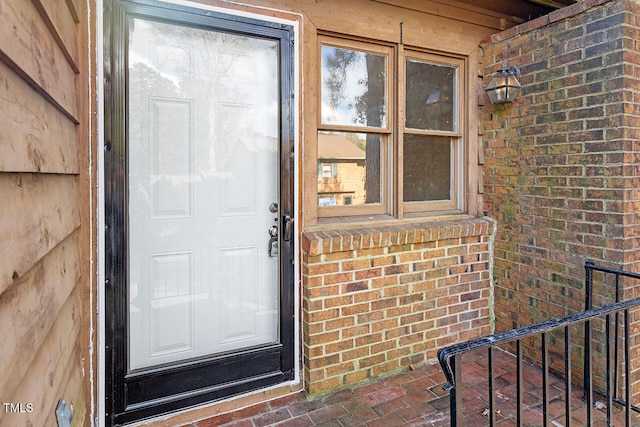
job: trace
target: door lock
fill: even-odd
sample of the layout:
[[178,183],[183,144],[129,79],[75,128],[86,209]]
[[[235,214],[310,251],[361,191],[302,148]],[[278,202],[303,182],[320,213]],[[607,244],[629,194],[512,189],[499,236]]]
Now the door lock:
[[[270,238],[268,244],[268,253],[270,257],[277,257],[278,255],[279,229],[277,224],[273,224],[268,230],[268,233]],[[293,227],[294,219],[288,214],[283,215],[281,220],[283,229],[281,239],[285,242],[289,242],[291,239],[293,231]],[[279,221],[275,218],[276,223]]]
[[278,229],[277,225],[274,225],[269,228],[268,233],[270,237],[268,244],[268,253],[269,257],[278,257]]

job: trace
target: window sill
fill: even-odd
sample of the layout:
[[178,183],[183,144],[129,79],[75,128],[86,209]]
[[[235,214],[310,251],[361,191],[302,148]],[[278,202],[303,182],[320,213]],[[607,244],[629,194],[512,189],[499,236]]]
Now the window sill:
[[335,219],[325,219],[318,225],[306,228],[302,235],[302,248],[305,253],[311,256],[345,251],[380,248],[384,247],[431,242],[440,240],[483,235],[489,234],[490,225],[488,221],[465,214],[441,215],[429,217],[407,218],[400,220],[394,218],[382,216],[378,217],[353,217],[339,221]]
[[348,216],[318,218],[317,225],[305,227],[304,231],[318,231],[348,229],[359,228],[366,228],[382,226],[400,226],[421,223],[419,224],[476,218],[470,215],[462,213],[453,209],[452,211],[442,211],[430,213],[406,213],[403,219],[398,219],[390,215],[370,215]]

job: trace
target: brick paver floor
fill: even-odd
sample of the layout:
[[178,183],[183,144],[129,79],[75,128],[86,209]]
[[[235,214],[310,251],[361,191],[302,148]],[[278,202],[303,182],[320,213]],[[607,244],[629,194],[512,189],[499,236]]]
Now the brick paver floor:
[[[268,426],[291,427],[324,426],[329,427],[365,426],[371,427],[422,426],[450,426],[449,394],[442,389],[445,379],[439,365],[429,365],[370,383],[344,390],[322,397],[310,398],[301,393],[287,396],[189,424],[183,427],[211,427],[215,426],[256,427]],[[462,411],[464,418],[463,427],[477,427],[489,425],[488,412],[487,360],[486,353],[467,356],[463,366],[464,389]],[[494,358],[495,386],[495,419],[497,425],[504,427],[516,425],[516,368],[514,356],[508,353],[497,351]],[[539,426],[543,425],[542,410],[542,372],[534,366],[523,363],[523,422],[525,426]],[[565,427],[565,403],[564,380],[550,375],[549,391],[551,426]],[[572,405],[572,427],[586,426],[586,407],[581,390],[573,390],[571,399]],[[596,398],[596,404],[592,411],[592,426],[606,426],[606,407],[601,399]],[[624,426],[624,409],[615,407],[611,426]],[[634,412],[631,419],[631,426],[640,426],[640,417]]]

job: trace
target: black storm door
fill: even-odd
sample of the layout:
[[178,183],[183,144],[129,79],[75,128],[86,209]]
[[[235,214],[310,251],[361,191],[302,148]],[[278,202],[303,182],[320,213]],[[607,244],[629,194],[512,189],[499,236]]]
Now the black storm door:
[[105,92],[106,352],[106,423],[122,424],[289,381],[294,377],[293,254],[293,189],[292,56],[293,30],[289,26],[158,2],[113,0],[105,3]]

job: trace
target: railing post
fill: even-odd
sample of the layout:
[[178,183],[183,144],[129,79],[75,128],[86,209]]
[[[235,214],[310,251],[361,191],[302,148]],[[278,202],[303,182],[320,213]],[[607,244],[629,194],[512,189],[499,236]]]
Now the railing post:
[[[585,321],[584,340],[584,355],[583,390],[588,404],[587,411],[587,415],[588,425],[590,425],[591,417],[592,392],[591,387],[591,374],[592,370],[591,351],[591,321]],[[587,261],[585,264],[585,311],[592,310],[592,297],[593,275],[593,262]]]
[[523,400],[522,387],[523,381],[522,358],[522,340],[518,339],[516,343],[516,356],[517,392],[517,427],[523,427],[523,422],[522,416]]
[[572,377],[571,352],[571,347],[570,330],[569,326],[565,326],[565,394],[566,392],[565,401],[565,427],[571,427],[572,423],[572,414],[571,397],[572,385],[571,381]]
[[628,308],[624,310],[624,329],[625,343],[624,347],[625,359],[625,396],[626,418],[625,416],[626,423],[626,427],[631,427],[631,405],[630,376],[631,372],[630,365],[631,364],[630,359],[629,341],[630,337],[630,327],[629,310]]
[[543,391],[542,389],[543,399],[543,425],[548,427],[549,423],[549,366],[548,343],[548,338],[547,333],[543,332],[541,336],[542,342],[542,383]]
[[611,315],[607,314],[606,317],[606,360],[606,369],[607,381],[606,385],[607,403],[606,415],[607,419],[607,425],[610,426],[611,422],[613,402],[613,388],[612,369],[611,365],[616,362],[613,358],[613,342],[612,344],[613,337],[611,333]]
[[592,297],[593,275],[593,271],[594,263],[591,261],[587,261],[585,264],[585,306],[584,310],[586,311],[592,309]]
[[584,391],[587,409],[587,426],[592,426],[593,389],[592,388],[592,361],[591,357],[592,343],[591,321],[590,319],[585,322],[585,344],[584,355],[585,353]]
[[495,397],[494,399],[495,391],[495,381],[493,365],[493,346],[488,346],[488,371],[489,379],[488,383],[489,399],[489,424],[491,427],[495,426]]
[[450,422],[451,427],[463,427],[463,422],[461,413],[462,405],[462,368],[461,370],[462,362],[462,355],[454,355],[450,362],[453,373],[454,381],[453,388],[450,389]]
[[[619,373],[619,348],[620,338],[619,333],[620,317],[620,313],[616,310],[615,317],[615,321],[614,326],[615,330],[614,351],[614,361],[613,384],[613,392],[615,399],[619,398],[619,387],[618,383]],[[620,286],[620,274],[616,274],[615,287],[615,301],[616,303],[620,302],[620,295],[621,291]]]

